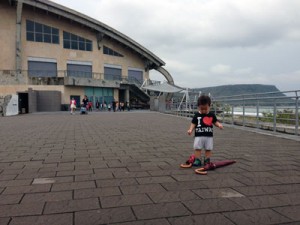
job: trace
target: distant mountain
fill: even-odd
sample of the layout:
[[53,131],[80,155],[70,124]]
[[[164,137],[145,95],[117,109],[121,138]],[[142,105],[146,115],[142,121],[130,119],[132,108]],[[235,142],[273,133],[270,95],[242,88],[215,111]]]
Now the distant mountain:
[[[280,91],[276,86],[272,85],[252,84],[239,84],[235,85],[225,85],[212,87],[198,88],[191,89],[192,93],[193,92],[199,93],[201,90],[201,93],[209,94],[214,97],[229,96],[235,95],[252,94],[259,93],[274,92],[278,92]],[[284,96],[283,94],[279,93],[275,95],[278,96]]]

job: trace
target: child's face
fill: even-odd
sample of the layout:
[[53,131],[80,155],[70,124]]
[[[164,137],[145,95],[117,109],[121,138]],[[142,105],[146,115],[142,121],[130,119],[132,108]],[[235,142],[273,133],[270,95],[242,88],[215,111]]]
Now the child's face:
[[199,106],[199,110],[201,114],[205,114],[209,113],[210,109],[210,107],[207,103],[206,105],[201,105]]

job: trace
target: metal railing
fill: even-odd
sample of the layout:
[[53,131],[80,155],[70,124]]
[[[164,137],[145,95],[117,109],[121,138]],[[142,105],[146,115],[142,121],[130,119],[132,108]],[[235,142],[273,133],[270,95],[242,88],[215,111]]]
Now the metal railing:
[[[250,94],[230,96],[218,97],[214,98],[212,95],[212,102],[211,111],[214,111],[218,118],[224,123],[241,126],[267,130],[275,132],[280,132],[297,135],[300,135],[299,128],[299,119],[300,115],[299,106],[299,100],[300,90],[291,90],[293,91],[260,93],[256,94]],[[184,108],[178,108],[179,104],[180,103],[172,102],[167,103],[168,112],[179,116],[192,117],[197,110],[197,102],[187,102],[188,107]]]
[[65,85],[64,78],[71,77],[77,78],[90,79],[104,81],[116,81],[120,83],[127,84],[133,84],[141,88],[143,82],[133,77],[128,77],[108,74],[91,72],[81,71],[77,71],[59,70],[55,71],[35,70],[23,70],[19,71],[13,70],[0,70],[0,85],[60,85]]

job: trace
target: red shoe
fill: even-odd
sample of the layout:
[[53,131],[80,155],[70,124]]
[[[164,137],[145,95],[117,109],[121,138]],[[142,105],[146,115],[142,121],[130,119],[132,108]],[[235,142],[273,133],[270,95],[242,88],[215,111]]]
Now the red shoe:
[[191,168],[195,160],[195,156],[193,153],[186,162],[185,164],[181,164],[180,167],[183,168]]

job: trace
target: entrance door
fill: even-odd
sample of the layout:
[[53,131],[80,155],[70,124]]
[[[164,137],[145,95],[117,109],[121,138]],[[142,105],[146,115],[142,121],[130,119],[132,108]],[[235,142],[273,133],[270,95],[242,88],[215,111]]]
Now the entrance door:
[[29,112],[28,99],[28,93],[18,93],[19,101],[19,113],[22,114],[27,113]]

